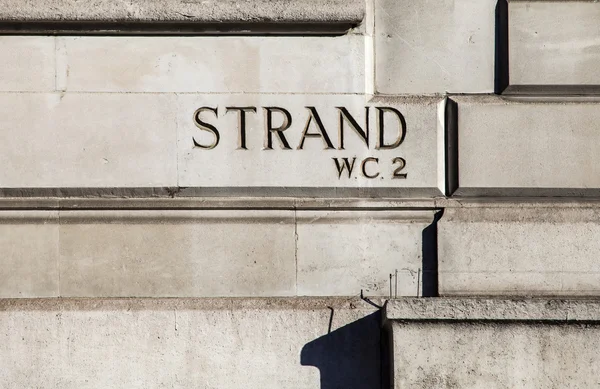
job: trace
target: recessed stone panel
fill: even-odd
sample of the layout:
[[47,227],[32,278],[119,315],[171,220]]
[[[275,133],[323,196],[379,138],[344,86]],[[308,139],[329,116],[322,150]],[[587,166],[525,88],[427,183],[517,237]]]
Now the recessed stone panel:
[[178,127],[179,185],[183,187],[264,189],[264,193],[273,195],[285,189],[298,196],[306,189],[338,196],[346,190],[362,191],[379,190],[392,197],[407,195],[429,196],[439,194],[444,190],[444,149],[443,144],[444,102],[434,98],[404,98],[367,101],[361,96],[321,95],[179,95],[178,100]]
[[375,0],[375,88],[378,93],[387,94],[425,94],[450,92],[461,93],[482,93],[494,91],[495,10],[497,0],[451,0],[429,1],[395,0]]
[[500,195],[521,196],[541,195],[546,196],[578,196],[597,195],[600,191],[600,133],[597,129],[600,118],[600,102],[587,100],[572,101],[548,100],[544,101],[507,99],[498,97],[452,97],[458,104],[458,196],[496,196]]
[[600,4],[594,1],[533,1],[522,0],[509,2],[510,83],[514,85],[600,85],[600,68],[598,64],[600,60],[600,29],[598,21],[600,17]]

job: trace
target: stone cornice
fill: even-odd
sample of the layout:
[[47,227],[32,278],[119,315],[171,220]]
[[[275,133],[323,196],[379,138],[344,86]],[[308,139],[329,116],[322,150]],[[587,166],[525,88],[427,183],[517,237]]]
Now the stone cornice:
[[0,0],[0,32],[68,32],[79,33],[83,32],[102,33],[240,33],[244,34],[263,33],[319,33],[334,34],[343,33],[362,22],[365,11],[365,2],[361,0],[193,0],[96,0],[92,2],[77,0],[46,0],[42,1],[24,0]]

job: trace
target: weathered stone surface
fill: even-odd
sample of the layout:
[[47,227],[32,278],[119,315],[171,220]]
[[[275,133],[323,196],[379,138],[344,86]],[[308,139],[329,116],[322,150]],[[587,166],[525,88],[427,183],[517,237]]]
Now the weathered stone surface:
[[600,38],[598,38],[598,21],[600,17],[600,5],[593,1],[524,1],[509,1],[510,84],[556,85],[585,84],[600,84],[600,69],[597,65],[600,60]]
[[[278,193],[271,190],[288,188],[296,197],[303,194],[302,189],[323,189],[320,196],[349,189],[372,191],[379,189],[386,197],[438,195],[444,191],[444,101],[437,98],[408,98],[382,99],[366,102],[363,96],[326,95],[178,95],[179,112],[178,129],[179,185],[183,187],[232,187],[265,188],[264,193]],[[289,149],[276,135],[272,135],[272,150],[268,147],[266,107],[283,107],[290,113],[290,126],[284,133]],[[366,107],[369,107],[369,145],[344,121],[344,147],[340,140],[340,111],[338,107],[344,107],[366,132]],[[379,115],[378,107],[397,109],[406,124],[401,126],[401,119],[392,112],[385,112],[385,144],[392,144],[404,133],[405,137],[397,147],[377,149],[379,132],[377,122]],[[200,106],[218,110],[217,114],[213,111],[202,112],[201,120],[216,127],[220,134],[219,144],[212,149],[203,149],[195,145],[211,146],[217,138],[209,131],[200,129],[194,122],[194,113]],[[258,112],[246,114],[246,150],[241,147],[240,117],[238,112],[226,112],[226,107],[251,107]],[[272,125],[275,129],[283,124],[284,113],[274,112]],[[319,131],[312,113],[308,107],[312,107],[321,120],[324,130]],[[350,166],[354,163],[350,176],[343,158],[347,158]],[[319,132],[326,132],[331,142],[329,146]],[[303,133],[308,126],[308,133],[318,134],[304,138]],[[403,168],[401,157],[406,162]]]
[[424,245],[430,243],[424,237],[424,230],[432,223],[434,211],[421,211],[390,209],[353,211],[274,209],[228,209],[203,207],[199,204],[170,210],[135,208],[122,203],[120,210],[94,209],[87,202],[74,205],[72,209],[52,209],[52,204],[42,205],[47,211],[10,210],[0,211],[0,230],[6,231],[0,240],[1,297],[237,297],[304,296],[345,296],[358,295],[362,289],[368,296],[417,296],[422,294],[425,268]]
[[376,92],[384,94],[425,94],[450,92],[461,93],[482,93],[494,91],[495,8],[497,0],[443,0],[432,2],[405,0],[375,0],[375,54]]
[[497,97],[452,97],[458,104],[458,186],[457,195],[472,196],[533,196],[575,196],[598,195],[600,186],[600,169],[599,150],[600,134],[597,130],[597,124],[600,119],[600,104],[594,100],[568,101],[535,101],[508,99]]
[[54,297],[59,295],[58,240],[58,211],[43,212],[33,211],[1,211],[0,216],[0,298],[11,297]]
[[[421,296],[421,278],[423,267],[423,237],[423,230],[433,222],[434,211],[401,211],[383,210],[378,212],[334,211],[297,211],[298,223],[297,227],[298,289],[298,295],[356,295],[362,290],[369,295],[388,296],[392,293],[401,296]],[[390,281],[393,285],[390,293]]]
[[185,92],[232,93],[365,93],[365,60],[364,37],[357,35],[348,35],[340,37],[127,37],[57,37],[57,55],[61,59],[58,70],[59,90],[93,92]]
[[305,389],[332,387],[370,389],[381,386],[380,341],[380,317],[371,306],[357,299],[287,299],[238,300],[218,299],[186,300],[178,299],[156,300],[55,299],[51,300],[0,300],[0,387],[75,388],[98,388],[201,387],[243,389],[250,387],[273,389],[283,387]]
[[0,146],[0,164],[4,167],[0,172],[0,186],[5,188],[66,187],[153,187],[176,186],[176,124],[174,119],[175,97],[171,95],[111,94],[6,93],[0,95],[0,132],[3,136]]
[[441,295],[595,295],[599,294],[600,267],[595,259],[600,255],[600,244],[595,237],[600,231],[600,207],[522,207],[509,205],[505,207],[489,207],[447,208],[438,226],[439,268],[439,291]]
[[[95,1],[93,5],[75,0],[49,0],[38,2],[3,0],[0,4],[0,20],[4,22],[20,23],[20,29],[34,28],[41,29],[46,26],[50,30],[71,28],[68,24],[79,23],[93,30],[109,30],[139,31],[135,24],[145,24],[143,29],[160,30],[165,28],[165,24],[171,23],[180,29],[191,26],[191,31],[202,31],[205,24],[211,25],[209,31],[229,31],[227,24],[239,24],[243,25],[233,30],[253,31],[253,27],[260,30],[265,23],[283,25],[280,30],[285,31],[285,23],[304,25],[303,32],[311,32],[317,26],[322,26],[316,31],[342,32],[362,21],[365,10],[365,2],[360,0],[255,0],[242,2],[234,0],[211,0],[207,1],[157,0],[134,1],[104,0]],[[53,23],[48,26],[43,24],[36,28],[35,23]],[[11,30],[10,25],[3,28]]]
[[581,322],[600,321],[600,301],[593,299],[578,299],[516,298],[511,299],[493,298],[402,298],[388,301],[385,306],[385,316],[386,320],[421,321],[507,321],[538,322],[546,321],[553,322]]
[[289,296],[295,294],[296,285],[295,232],[293,212],[289,211],[212,211],[78,211],[61,212],[60,249],[61,273],[61,295],[68,297],[203,297],[264,296]]
[[442,388],[487,388],[494,389],[517,388],[580,388],[597,386],[600,372],[599,341],[600,325],[566,325],[544,324],[531,325],[506,322],[498,323],[488,322],[454,323],[438,322],[404,323],[394,321],[391,325],[393,344],[394,388],[398,389],[407,387],[417,389]]
[[518,299],[477,299],[473,298],[455,299],[406,299],[387,301],[385,311],[385,324],[391,344],[393,388],[430,388],[434,387],[479,388],[536,388],[553,387],[570,388],[593,387],[597,385],[598,363],[600,359],[596,350],[600,345],[596,340],[600,330],[600,302],[596,300]]

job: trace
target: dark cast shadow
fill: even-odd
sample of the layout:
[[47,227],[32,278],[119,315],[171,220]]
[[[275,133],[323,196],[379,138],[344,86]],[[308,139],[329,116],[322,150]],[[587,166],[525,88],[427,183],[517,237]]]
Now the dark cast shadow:
[[509,25],[508,0],[498,0],[495,11],[495,43],[495,94],[501,94],[506,90],[509,85]]
[[382,376],[384,379],[389,375],[383,371],[386,365],[387,356],[382,355],[381,318],[381,311],[377,311],[356,321],[339,328],[306,344],[301,351],[301,364],[305,366],[313,366],[318,368],[320,372],[320,389],[378,389],[383,387]]
[[436,212],[432,224],[425,228],[422,233],[422,268],[421,297],[438,297],[438,239],[437,225],[443,214],[443,210]]

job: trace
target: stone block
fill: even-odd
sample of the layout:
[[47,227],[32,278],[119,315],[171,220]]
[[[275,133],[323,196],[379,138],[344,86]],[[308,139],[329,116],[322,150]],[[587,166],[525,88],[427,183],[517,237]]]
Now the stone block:
[[384,94],[427,94],[451,92],[456,93],[488,93],[494,91],[495,27],[495,14],[496,0],[446,0],[434,1],[390,0],[375,0],[375,86],[376,92]]
[[2,69],[2,76],[0,79],[0,91],[4,92],[9,91],[53,91],[55,87],[55,37],[23,36],[0,36],[0,52],[2,52],[0,59],[0,69]]
[[600,60],[600,42],[597,37],[600,5],[592,1],[529,1],[509,1],[509,10],[510,84],[515,85],[575,85],[600,84],[600,69],[597,65]]
[[[597,351],[600,343],[597,339],[600,332],[598,302],[543,300],[539,302],[533,300],[496,301],[490,300],[469,299],[465,302],[441,299],[423,299],[423,302],[388,302],[387,326],[392,341],[393,369],[393,388],[413,388],[417,389],[442,388],[544,388],[548,387],[579,388],[597,386],[600,362]],[[570,318],[569,313],[577,310],[579,305],[592,308],[585,317],[585,324]]]
[[297,221],[298,295],[332,296],[357,295],[362,289],[366,295],[387,296],[394,295],[403,296],[420,296],[422,287],[422,275],[424,267],[423,248],[423,232],[433,221],[434,211],[402,211],[383,210],[379,211],[297,211]]
[[225,0],[202,2],[193,2],[181,0],[153,0],[124,2],[112,0],[100,0],[95,2],[93,7],[75,0],[47,0],[34,3],[3,0],[0,4],[0,19],[3,23],[2,30],[10,32],[34,32],[63,31],[115,33],[165,32],[176,33],[254,32],[325,33],[342,33],[361,22],[365,12],[365,3],[361,0],[254,0],[250,2],[241,2],[234,0]]
[[365,93],[365,60],[364,37],[356,34],[337,37],[120,37],[58,37],[58,48],[64,59],[58,70],[63,82],[58,86],[59,90],[93,92],[172,92],[225,93]]
[[43,299],[39,300],[0,300],[0,387],[74,388],[121,388],[196,387],[243,389],[250,387],[272,389],[285,387],[303,389],[338,387],[368,389],[381,386],[380,337],[381,316],[368,304],[357,299],[206,299],[198,300],[176,299],[108,299]]
[[599,150],[600,134],[597,130],[597,124],[600,119],[599,102],[592,100],[580,100],[562,101],[552,100],[540,101],[477,96],[479,97],[453,97],[458,107],[458,189],[455,194],[461,196],[577,196],[598,195],[600,186],[600,155]]
[[[414,196],[430,197],[443,193],[445,182],[444,137],[444,116],[445,102],[437,98],[399,98],[379,99],[368,102],[361,96],[333,95],[205,95],[178,95],[178,127],[179,185],[183,187],[227,188],[224,194],[239,187],[238,194],[248,196],[249,192],[272,196],[277,194],[312,197],[352,195],[359,196],[376,192],[387,197]],[[241,116],[239,110],[227,111],[227,107],[246,107],[244,127],[240,124]],[[219,134],[218,144],[215,132],[204,124],[214,126]],[[284,132],[266,129],[287,128]],[[343,146],[339,135],[343,133]],[[347,118],[355,120],[354,126]]]
[[296,276],[294,220],[292,211],[182,211],[61,211],[60,243],[61,295],[75,297],[181,297],[288,296],[295,294]]
[[176,186],[176,124],[174,118],[174,95],[111,94],[5,93],[0,95],[0,114],[3,119],[0,128],[4,140],[0,144],[0,164],[5,167],[0,172],[0,184],[3,188],[118,187],[153,187]]
[[58,211],[1,211],[0,216],[0,298],[13,297],[55,297],[59,295],[58,233]]
[[457,295],[562,295],[583,296],[599,294],[600,266],[596,260],[600,252],[600,245],[596,236],[600,231],[600,211],[597,207],[548,205],[528,206],[513,204],[503,206],[489,207],[484,205],[460,208],[447,208],[438,226],[439,268],[439,293],[444,296]]

